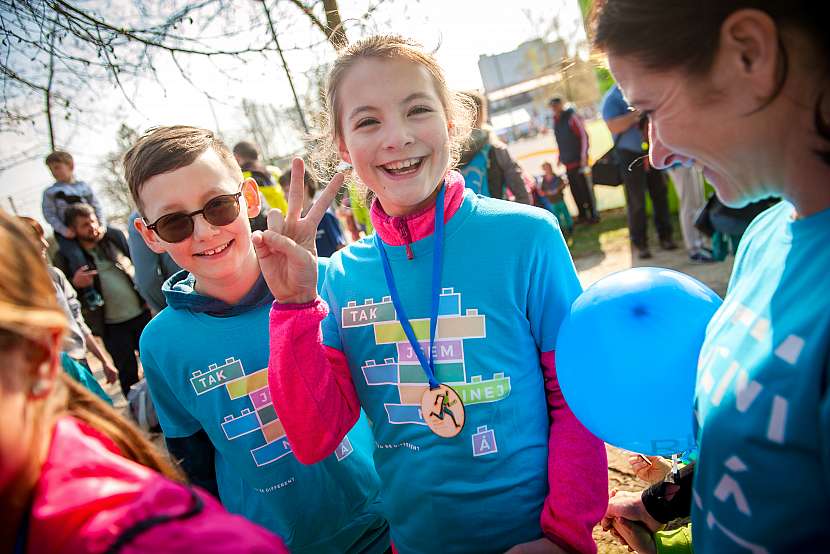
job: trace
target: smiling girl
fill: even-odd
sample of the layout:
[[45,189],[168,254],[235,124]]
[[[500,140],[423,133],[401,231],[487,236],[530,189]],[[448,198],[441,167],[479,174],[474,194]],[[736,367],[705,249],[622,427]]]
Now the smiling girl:
[[[607,504],[607,473],[604,446],[577,421],[563,400],[556,378],[553,350],[560,322],[581,288],[555,217],[543,210],[473,195],[453,168],[469,131],[470,111],[447,87],[442,71],[433,58],[399,36],[375,36],[356,43],[339,57],[330,73],[326,100],[330,125],[327,140],[337,157],[352,165],[360,182],[376,195],[370,212],[376,233],[333,255],[321,297],[317,297],[314,236],[321,209],[300,218],[302,186],[292,187],[287,216],[273,213],[268,231],[253,238],[262,269],[276,299],[271,314],[270,391],[297,458],[310,464],[333,452],[363,408],[372,422],[376,444],[375,460],[395,547],[400,552],[595,552],[591,531]],[[343,180],[337,175],[317,201],[327,206]],[[291,178],[302,181],[302,162],[295,160]]]

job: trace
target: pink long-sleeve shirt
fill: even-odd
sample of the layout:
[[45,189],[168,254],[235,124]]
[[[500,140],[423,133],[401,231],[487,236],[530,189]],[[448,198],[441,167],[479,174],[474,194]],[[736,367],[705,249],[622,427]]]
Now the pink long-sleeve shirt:
[[[329,312],[324,300],[319,299],[304,305],[281,305],[275,302],[271,312],[269,380],[270,391],[295,455],[302,463],[314,463],[331,454],[359,417],[360,403],[353,383],[345,354],[341,351],[323,344],[320,324]],[[592,530],[604,514],[607,506],[607,462],[604,444],[585,429],[567,406],[557,381],[554,351],[541,353],[550,423],[548,464],[549,490],[541,515],[541,528],[550,540],[570,552],[596,553]],[[434,228],[434,206],[408,216],[394,217],[386,214],[376,201],[371,208],[372,225],[385,243],[394,246],[406,246],[431,234]],[[445,198],[445,222],[451,219],[463,201],[464,182],[457,173],[449,173]]]

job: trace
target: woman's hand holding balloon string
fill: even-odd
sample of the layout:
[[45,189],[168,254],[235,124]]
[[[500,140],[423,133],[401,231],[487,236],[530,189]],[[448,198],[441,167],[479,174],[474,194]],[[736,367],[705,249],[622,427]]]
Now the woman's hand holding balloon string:
[[268,231],[253,233],[252,240],[264,278],[276,300],[281,303],[309,303],[317,297],[317,259],[316,244],[317,228],[325,213],[343,182],[343,174],[337,174],[329,183],[304,217],[301,215],[305,193],[304,180],[304,163],[299,157],[292,160],[291,181],[288,197],[288,209],[284,218],[279,210],[273,209],[268,213]]
[[628,462],[638,478],[651,484],[657,483],[663,481],[670,472],[672,467],[670,462],[658,456],[645,456],[641,454],[629,456]]

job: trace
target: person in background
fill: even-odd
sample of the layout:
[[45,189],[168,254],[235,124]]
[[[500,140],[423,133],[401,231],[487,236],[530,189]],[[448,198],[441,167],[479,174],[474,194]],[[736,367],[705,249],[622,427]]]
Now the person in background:
[[[92,207],[80,202],[67,208],[66,213],[67,222],[81,246],[88,270],[82,275],[76,274],[72,281],[76,289],[93,286],[103,299],[103,308],[94,310],[81,299],[85,309],[84,317],[95,335],[101,336],[118,372],[119,381],[123,396],[127,397],[131,386],[138,381],[138,361],[136,353],[139,347],[139,336],[150,318],[150,313],[134,282],[134,272],[126,237],[122,231],[112,228],[104,229],[99,223]],[[56,265],[62,269],[69,263],[59,255],[56,259]]]
[[96,380],[87,361],[88,350],[100,360],[107,384],[115,383],[117,379],[117,372],[92,333],[83,318],[81,306],[74,288],[69,282],[61,270],[51,265],[48,255],[49,244],[46,240],[44,230],[38,221],[29,217],[22,216],[18,218],[32,233],[32,238],[41,249],[42,256],[47,265],[47,271],[54,284],[57,301],[67,318],[68,326],[63,340],[61,361],[64,368],[70,375],[106,402],[112,405],[112,400]]
[[545,162],[541,165],[544,174],[536,178],[535,192],[536,200],[535,204],[548,210],[556,216],[564,232],[568,235],[573,234],[573,220],[564,200],[564,190],[568,184],[559,176],[554,173],[552,163]]
[[41,251],[28,228],[0,210],[0,414],[0,507],[4,520],[0,530],[0,551],[21,554],[76,554],[92,552],[119,552],[123,554],[193,551],[218,554],[232,551],[249,554],[287,553],[279,538],[240,517],[230,515],[205,492],[185,485],[180,471],[113,409],[58,369],[67,318],[59,306]]
[[672,238],[672,226],[668,203],[668,191],[665,177],[662,172],[652,167],[649,163],[644,145],[647,145],[641,127],[643,120],[642,113],[632,110],[623,97],[620,87],[616,84],[606,94],[602,101],[602,113],[608,127],[614,138],[616,151],[623,175],[630,239],[640,259],[648,259],[653,257],[648,246],[646,200],[646,189],[651,198],[654,220],[661,248],[674,251],[677,247]]
[[[79,203],[91,205],[101,226],[106,228],[106,218],[102,207],[92,188],[85,182],[76,179],[74,172],[74,159],[67,151],[53,151],[46,157],[45,162],[56,182],[44,190],[42,197],[42,210],[44,218],[52,226],[61,255],[66,260],[67,268],[66,274],[74,279],[76,275],[88,270],[81,248],[76,239],[73,228],[66,224],[65,215],[67,207]],[[95,287],[87,286],[79,289],[79,293],[84,299],[85,304],[92,310],[100,308],[103,304],[103,300]]]
[[702,169],[696,166],[686,166],[678,165],[667,170],[670,175],[679,199],[679,212],[680,225],[685,247],[690,260],[697,262],[705,263],[714,261],[710,249],[706,249],[705,237],[694,224],[705,204],[704,189],[705,182]]
[[[699,356],[694,405],[688,410],[698,426],[698,456],[693,479],[686,479],[675,495],[686,498],[668,518],[691,514],[693,550],[700,553],[763,552],[822,552],[830,545],[830,487],[830,299],[826,288],[830,266],[830,36],[826,30],[827,3],[802,0],[675,0],[668,9],[664,0],[605,0],[595,4],[593,43],[607,55],[609,67],[631,105],[651,120],[650,160],[656,169],[677,164],[699,164],[724,205],[739,209],[771,196],[783,199],[754,218],[741,238],[724,302],[709,322]],[[653,528],[644,514],[644,498],[637,496],[608,515]]]
[[487,114],[486,99],[477,92],[472,91],[464,93],[476,107],[476,118],[472,133],[461,154],[459,165],[460,170],[465,179],[466,186],[478,194],[504,200],[508,195],[508,191],[515,201],[525,204],[531,204],[531,199],[521,175],[521,169],[512,157],[507,148],[498,138],[487,123]]
[[553,117],[553,130],[559,152],[559,161],[566,169],[568,182],[575,202],[578,208],[578,223],[597,223],[599,218],[592,184],[589,177],[590,171],[588,160],[589,138],[583,122],[572,107],[565,108],[561,98],[555,96],[549,102]]
[[244,178],[253,178],[264,201],[260,214],[251,219],[252,230],[261,230],[268,227],[265,217],[269,208],[278,209],[285,215],[287,207],[285,192],[279,183],[279,174],[272,173],[259,159],[259,150],[252,142],[243,141],[236,144],[233,149],[233,156],[242,169]]
[[158,254],[149,249],[137,230],[135,226],[135,220],[141,215],[135,210],[129,217],[127,229],[127,240],[130,254],[135,270],[134,279],[137,290],[147,303],[153,315],[159,313],[166,305],[166,300],[162,292],[162,286],[170,277],[181,269],[166,252]]

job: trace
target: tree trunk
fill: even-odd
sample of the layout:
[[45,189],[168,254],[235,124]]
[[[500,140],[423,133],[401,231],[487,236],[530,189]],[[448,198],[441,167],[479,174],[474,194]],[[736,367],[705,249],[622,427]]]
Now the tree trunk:
[[348,38],[342,25],[338,7],[337,0],[323,0],[323,4],[325,12],[328,31],[327,36],[329,41],[337,51],[344,48],[349,44]]

